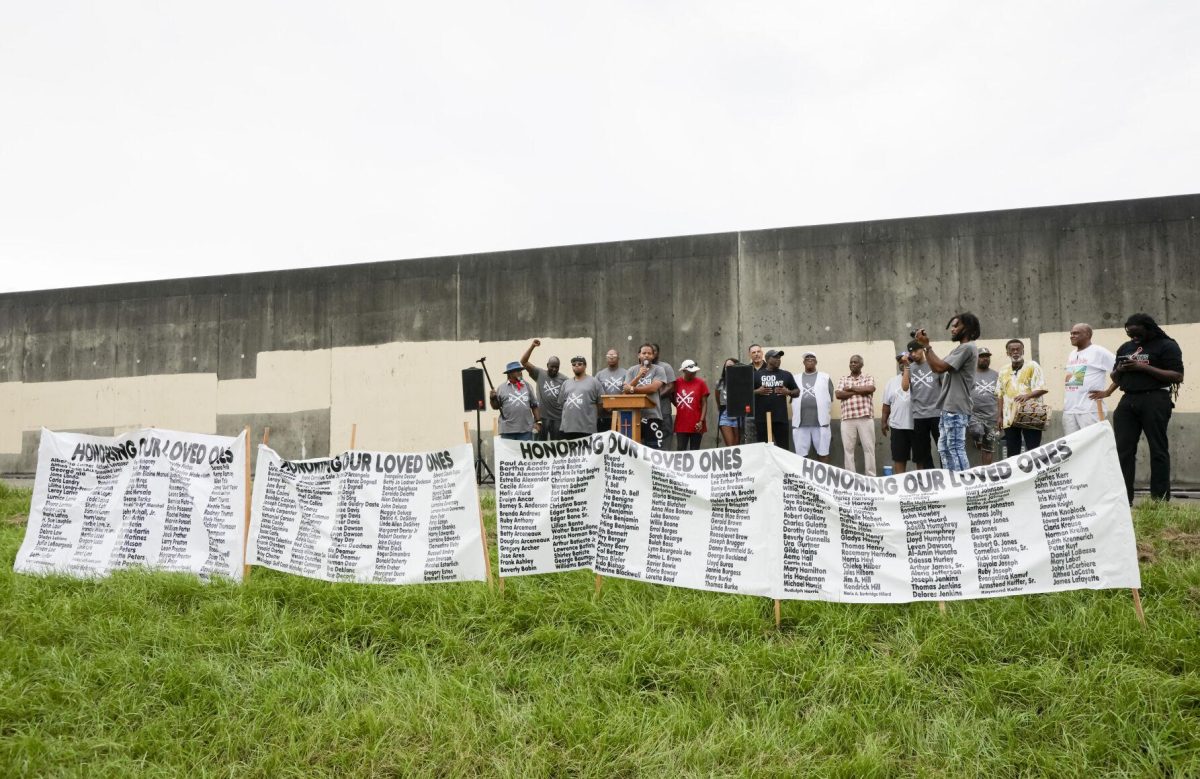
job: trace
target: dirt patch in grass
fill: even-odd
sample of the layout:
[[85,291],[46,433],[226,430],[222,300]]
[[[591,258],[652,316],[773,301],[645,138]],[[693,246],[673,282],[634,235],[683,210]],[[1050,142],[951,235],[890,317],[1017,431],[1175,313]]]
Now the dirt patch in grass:
[[1200,556],[1200,533],[1187,533],[1171,528],[1163,529],[1161,539],[1169,545],[1172,553],[1180,557],[1189,558]]

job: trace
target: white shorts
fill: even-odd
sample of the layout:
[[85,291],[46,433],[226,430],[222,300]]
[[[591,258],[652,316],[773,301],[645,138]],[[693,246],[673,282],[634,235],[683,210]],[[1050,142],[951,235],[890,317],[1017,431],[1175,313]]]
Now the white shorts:
[[793,427],[793,439],[796,453],[805,457],[809,452],[810,448],[815,447],[817,456],[828,456],[830,451],[831,437],[831,426],[810,427]]
[[1068,435],[1075,432],[1092,425],[1099,423],[1100,419],[1097,411],[1094,409],[1088,412],[1078,413],[1066,413],[1062,415],[1062,423],[1064,435]]

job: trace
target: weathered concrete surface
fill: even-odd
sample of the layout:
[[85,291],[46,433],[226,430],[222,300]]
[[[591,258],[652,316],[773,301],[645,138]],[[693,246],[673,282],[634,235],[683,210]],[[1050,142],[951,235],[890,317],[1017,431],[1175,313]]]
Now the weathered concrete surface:
[[[1166,325],[1200,320],[1199,194],[1151,199],[549,248],[486,254],[0,295],[0,383],[43,383],[188,374],[210,374],[219,382],[257,377],[259,354],[440,341],[525,341],[533,336],[591,340],[593,371],[609,347],[617,347],[626,366],[643,340],[657,341],[669,363],[695,358],[711,383],[724,356],[745,357],[746,344],[835,344],[878,341],[903,343],[913,325],[939,330],[952,313],[970,308],[983,320],[984,340],[1061,331],[1080,320],[1111,329],[1134,311],[1147,310]],[[286,433],[282,416],[274,434],[283,448],[307,450],[307,440],[336,446],[343,434],[338,409],[289,409],[218,415],[222,432],[283,414],[299,428]],[[405,403],[420,408],[422,392],[457,393],[459,365],[413,365]],[[1191,423],[1182,412],[1173,424],[1178,481],[1200,485],[1200,438],[1182,435]],[[0,455],[0,471],[28,464],[27,440],[20,454]]]

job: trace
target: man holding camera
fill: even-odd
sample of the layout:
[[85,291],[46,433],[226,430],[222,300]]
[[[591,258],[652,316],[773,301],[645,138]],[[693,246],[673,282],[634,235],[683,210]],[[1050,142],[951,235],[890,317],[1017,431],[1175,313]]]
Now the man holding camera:
[[913,432],[911,449],[913,461],[917,469],[930,469],[934,468],[933,451],[937,445],[940,416],[938,402],[941,386],[941,376],[933,371],[926,360],[924,347],[915,339],[907,345],[910,370],[910,392],[913,423]]
[[945,374],[937,404],[941,412],[939,426],[939,452],[943,467],[952,471],[963,471],[970,467],[966,453],[966,433],[973,404],[971,395],[977,364],[977,349],[974,343],[980,336],[980,324],[978,318],[969,311],[953,316],[947,324],[952,340],[958,344],[944,359],[937,356],[930,347],[928,334],[923,328],[915,332],[914,338],[924,348],[926,359],[934,373]]

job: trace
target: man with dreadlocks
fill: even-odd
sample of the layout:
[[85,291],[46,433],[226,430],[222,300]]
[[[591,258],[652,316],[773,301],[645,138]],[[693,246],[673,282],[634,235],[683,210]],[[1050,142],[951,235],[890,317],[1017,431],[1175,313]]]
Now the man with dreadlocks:
[[914,338],[925,351],[925,358],[934,373],[945,374],[938,399],[940,412],[938,444],[942,467],[952,471],[964,471],[970,467],[966,452],[966,431],[973,408],[972,390],[977,366],[978,350],[975,342],[981,337],[981,327],[978,318],[970,312],[963,312],[952,317],[945,327],[950,331],[952,341],[958,344],[944,359],[936,356],[930,346],[928,333],[923,328],[915,332]]
[[1129,317],[1125,324],[1125,330],[1130,339],[1117,350],[1111,385],[1105,390],[1088,393],[1093,400],[1109,397],[1118,386],[1124,393],[1113,415],[1113,422],[1117,451],[1126,486],[1129,501],[1132,506],[1136,455],[1139,438],[1145,432],[1150,454],[1150,494],[1152,499],[1170,500],[1170,458],[1167,428],[1184,370],[1181,351],[1178,343],[1166,335],[1149,314],[1139,313]]

